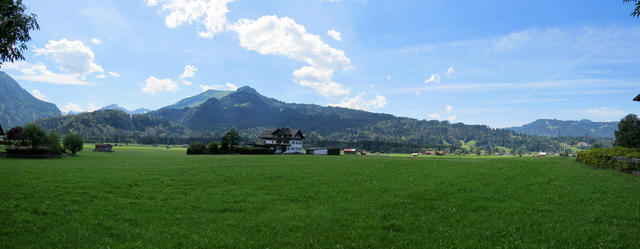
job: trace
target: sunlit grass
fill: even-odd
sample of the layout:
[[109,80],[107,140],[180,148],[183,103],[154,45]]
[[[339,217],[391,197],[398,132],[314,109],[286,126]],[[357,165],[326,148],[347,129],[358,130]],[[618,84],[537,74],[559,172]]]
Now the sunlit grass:
[[640,241],[636,239],[640,226],[640,181],[637,177],[608,170],[598,170],[564,158],[488,158],[348,156],[186,156],[184,152],[165,149],[119,149],[113,153],[90,152],[86,146],[79,156],[45,160],[0,159],[0,248],[444,248],[640,248]]

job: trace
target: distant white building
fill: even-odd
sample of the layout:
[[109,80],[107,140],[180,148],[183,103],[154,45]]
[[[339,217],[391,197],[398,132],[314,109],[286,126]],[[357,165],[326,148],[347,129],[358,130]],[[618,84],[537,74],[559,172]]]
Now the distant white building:
[[271,148],[277,153],[291,154],[296,153],[303,153],[303,144],[304,136],[299,129],[282,128],[274,130],[265,130],[261,133],[259,137],[262,141],[262,146]]

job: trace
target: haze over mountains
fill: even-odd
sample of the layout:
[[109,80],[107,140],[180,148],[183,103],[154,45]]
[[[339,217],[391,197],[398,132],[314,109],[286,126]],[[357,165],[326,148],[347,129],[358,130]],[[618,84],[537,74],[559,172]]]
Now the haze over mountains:
[[571,121],[567,121],[552,119],[539,119],[533,122],[522,126],[508,128],[519,133],[547,137],[569,136],[580,137],[595,137],[614,138],[614,133],[618,128],[619,122],[593,122],[589,120]]
[[118,110],[122,111],[131,115],[138,114],[143,114],[147,113],[151,111],[150,109],[143,108],[139,108],[134,110],[130,110],[123,107],[121,107],[116,104],[110,104],[112,105],[105,106],[98,109],[99,110]]

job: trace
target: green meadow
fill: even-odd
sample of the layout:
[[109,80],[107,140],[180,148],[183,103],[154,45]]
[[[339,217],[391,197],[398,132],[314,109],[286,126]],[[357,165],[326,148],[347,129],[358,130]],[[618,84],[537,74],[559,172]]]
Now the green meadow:
[[58,159],[37,160],[0,158],[0,248],[640,248],[640,178],[610,170],[595,169],[566,158],[512,158],[344,156],[186,156],[183,149],[132,147],[115,148],[114,153],[81,152],[77,156]]

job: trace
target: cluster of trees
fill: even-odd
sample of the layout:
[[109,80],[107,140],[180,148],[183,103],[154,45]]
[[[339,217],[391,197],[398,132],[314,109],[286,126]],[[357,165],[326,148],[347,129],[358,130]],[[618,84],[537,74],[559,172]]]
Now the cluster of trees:
[[14,148],[22,146],[31,146],[31,153],[37,153],[60,154],[68,150],[75,155],[75,153],[82,150],[84,141],[78,134],[68,134],[62,139],[62,143],[59,135],[54,130],[48,133],[41,127],[34,123],[30,123],[23,127],[15,127],[10,129],[6,134],[6,139],[3,144],[9,145],[9,148]]
[[233,154],[239,152],[239,148],[240,136],[235,129],[231,129],[221,138],[220,143],[213,141],[206,145],[202,142],[198,141],[190,143],[187,150],[187,154]]
[[640,148],[640,121],[637,115],[633,114],[629,114],[620,121],[617,132],[615,130],[615,135],[616,139],[614,145],[617,146],[632,148]]

